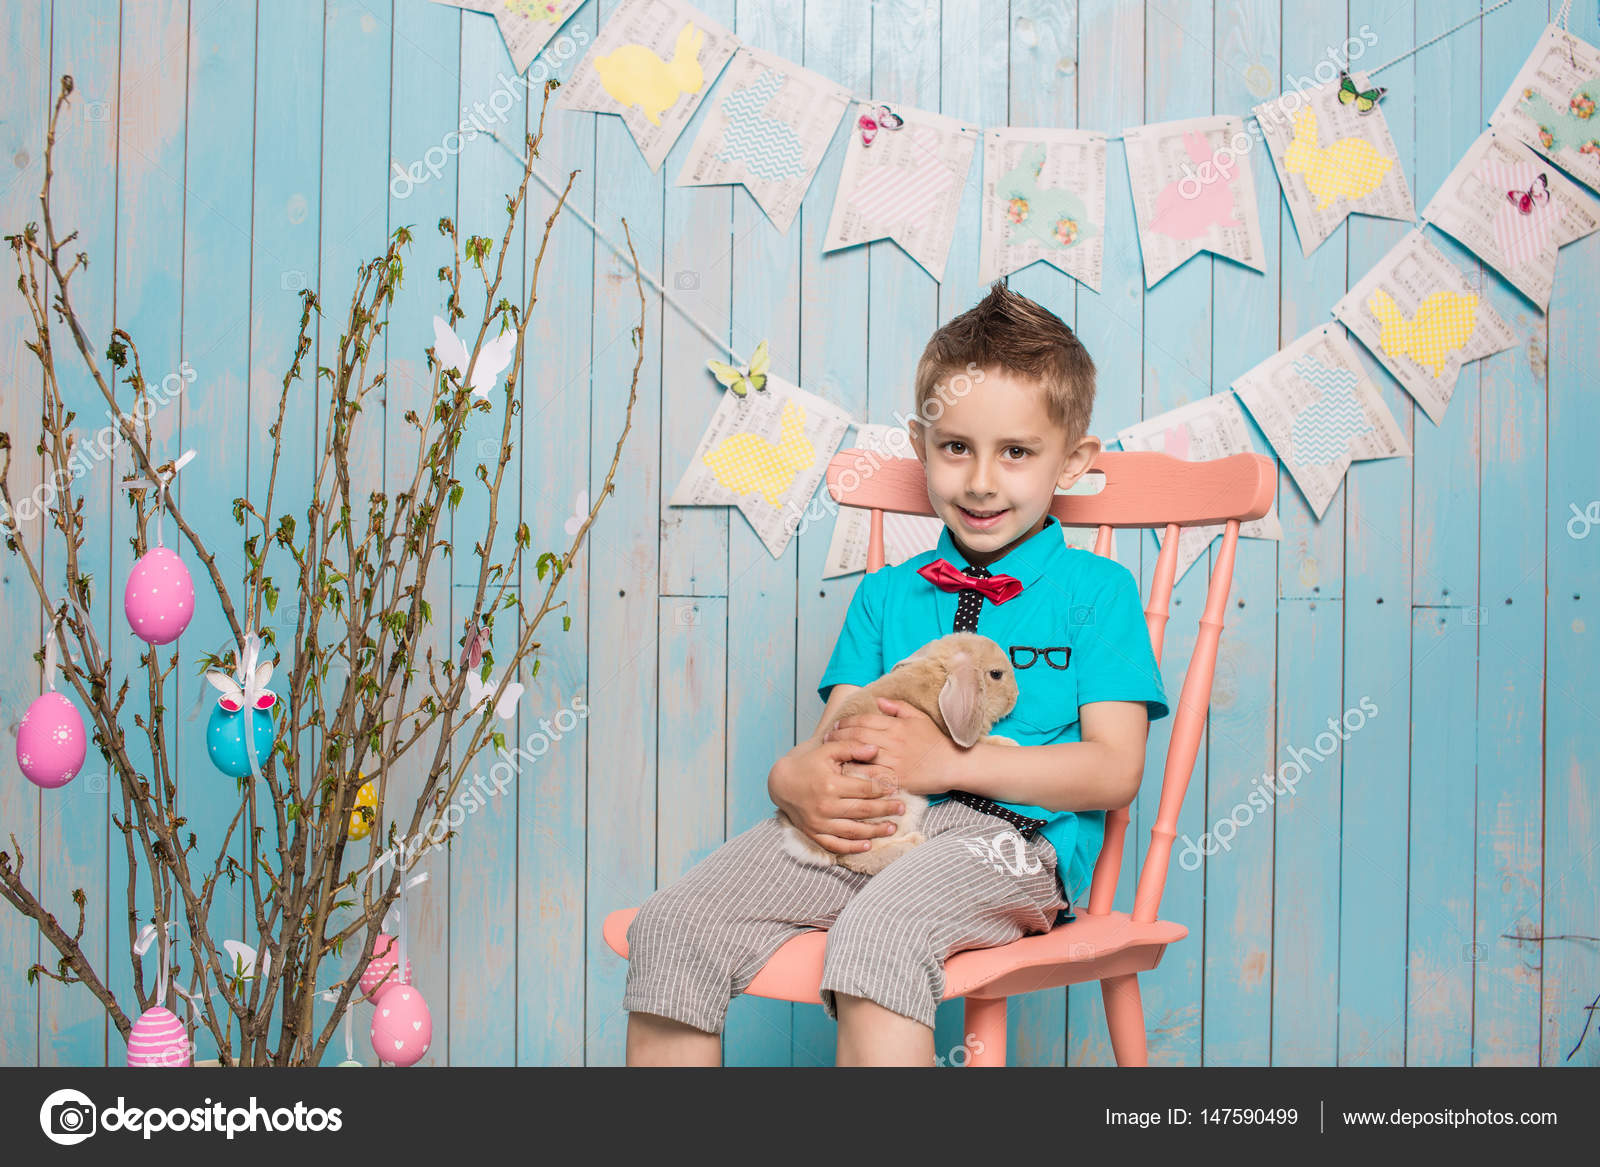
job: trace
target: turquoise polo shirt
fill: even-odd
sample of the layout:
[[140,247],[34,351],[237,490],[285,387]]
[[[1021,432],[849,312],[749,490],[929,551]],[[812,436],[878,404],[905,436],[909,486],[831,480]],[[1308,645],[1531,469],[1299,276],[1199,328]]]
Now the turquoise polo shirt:
[[[992,574],[1016,576],[1024,590],[1002,605],[983,600],[976,631],[996,641],[1017,661],[1013,648],[1039,648],[1030,667],[1014,667],[1019,693],[1015,708],[990,731],[1026,746],[1081,741],[1079,705],[1108,700],[1145,701],[1152,722],[1169,714],[1134,575],[1117,561],[1066,545],[1058,519],[1049,515],[1043,529],[988,566]],[[851,602],[839,637],[817,691],[825,704],[835,684],[867,685],[931,641],[952,632],[958,598],[917,574],[920,568],[941,557],[959,569],[967,564],[946,528],[934,550],[863,576]],[[1041,832],[1056,850],[1058,879],[1069,904],[1087,893],[1104,835],[1105,811],[1061,812],[1025,804],[1001,802],[1019,815],[1048,820]],[[1052,667],[1043,650],[1066,648],[1066,668]],[[1056,922],[1074,919],[1072,911],[1064,910]],[[1061,652],[1049,654],[1059,664]]]

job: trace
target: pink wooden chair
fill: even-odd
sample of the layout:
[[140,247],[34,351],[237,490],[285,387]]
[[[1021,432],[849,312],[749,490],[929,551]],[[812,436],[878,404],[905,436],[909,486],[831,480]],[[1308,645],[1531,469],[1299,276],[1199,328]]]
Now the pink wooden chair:
[[[1096,980],[1100,981],[1111,1043],[1119,1066],[1147,1064],[1146,1035],[1137,974],[1157,967],[1168,945],[1188,935],[1183,924],[1157,919],[1180,809],[1190,780],[1207,714],[1240,523],[1265,516],[1275,498],[1276,470],[1273,461],[1255,453],[1193,464],[1156,452],[1104,452],[1089,473],[1103,475],[1104,487],[1097,494],[1057,495],[1050,509],[1064,526],[1099,527],[1095,553],[1109,555],[1112,528],[1165,528],[1145,616],[1155,655],[1160,660],[1177,560],[1177,535],[1180,527],[1225,523],[1194,650],[1174,712],[1158,811],[1131,914],[1112,910],[1129,816],[1126,807],[1107,813],[1104,843],[1093,873],[1088,908],[1073,921],[1005,945],[956,953],[946,961],[946,999],[965,998],[965,1030],[982,1042],[969,1065],[1004,1066],[1007,1000],[1011,995]],[[826,474],[830,493],[838,503],[872,510],[867,571],[883,567],[882,513],[931,514],[922,467],[915,459],[884,459],[864,449],[850,449],[835,455]],[[813,929],[789,940],[775,953],[747,989],[750,995],[817,1005],[827,933]],[[602,929],[607,944],[626,958],[626,932],[637,908],[611,912]]]

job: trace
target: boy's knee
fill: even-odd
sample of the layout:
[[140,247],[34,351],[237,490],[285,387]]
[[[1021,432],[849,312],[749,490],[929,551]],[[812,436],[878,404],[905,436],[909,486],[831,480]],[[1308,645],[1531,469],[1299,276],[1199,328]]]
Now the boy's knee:
[[932,957],[933,940],[931,926],[920,920],[909,917],[906,909],[866,896],[858,896],[846,906],[828,932],[827,953],[831,960],[845,960],[857,954],[875,960],[920,960]]

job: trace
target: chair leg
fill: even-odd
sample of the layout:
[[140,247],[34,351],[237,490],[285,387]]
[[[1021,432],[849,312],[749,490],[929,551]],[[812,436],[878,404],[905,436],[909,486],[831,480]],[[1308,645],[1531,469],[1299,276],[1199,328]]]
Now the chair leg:
[[1002,1067],[1006,1066],[1007,998],[983,999],[968,997],[965,1001],[964,1015],[966,1034],[965,1040],[969,1042],[967,1065],[974,1067]]
[[1137,973],[1104,978],[1101,983],[1104,1007],[1111,1043],[1118,1066],[1147,1066],[1146,1033]]

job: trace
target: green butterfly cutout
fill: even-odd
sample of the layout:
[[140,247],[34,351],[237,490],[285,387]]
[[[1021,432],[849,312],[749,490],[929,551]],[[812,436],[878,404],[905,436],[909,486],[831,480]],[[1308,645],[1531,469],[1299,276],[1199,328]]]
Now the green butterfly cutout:
[[1341,78],[1338,98],[1341,104],[1346,105],[1354,104],[1359,114],[1367,114],[1373,109],[1386,91],[1386,87],[1376,87],[1360,92],[1349,73],[1341,71]]
[[707,360],[708,367],[719,382],[741,398],[751,389],[759,391],[764,390],[769,364],[768,341],[762,340],[757,346],[748,367],[744,370],[714,359]]

